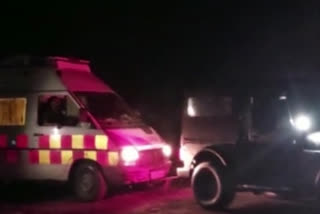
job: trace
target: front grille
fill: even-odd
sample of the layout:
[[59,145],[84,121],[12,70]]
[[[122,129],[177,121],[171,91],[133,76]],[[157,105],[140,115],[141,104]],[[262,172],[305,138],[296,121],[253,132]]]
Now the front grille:
[[140,155],[139,162],[139,166],[151,166],[163,163],[165,159],[164,155],[163,154],[162,149],[151,149],[153,150],[148,150],[140,151],[139,154]]

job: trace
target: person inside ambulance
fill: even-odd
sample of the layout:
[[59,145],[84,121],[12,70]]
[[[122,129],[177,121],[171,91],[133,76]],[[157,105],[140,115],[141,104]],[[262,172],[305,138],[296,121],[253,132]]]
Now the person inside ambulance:
[[45,125],[56,125],[56,124],[60,125],[64,124],[65,116],[63,109],[63,99],[56,96],[53,96],[48,99],[48,100],[42,114],[42,124]]

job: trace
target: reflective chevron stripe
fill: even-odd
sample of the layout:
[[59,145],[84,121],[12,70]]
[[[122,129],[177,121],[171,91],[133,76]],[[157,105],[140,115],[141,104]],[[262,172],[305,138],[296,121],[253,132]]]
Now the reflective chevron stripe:
[[24,134],[18,135],[17,134],[15,142],[11,145],[9,145],[8,136],[0,133],[0,163],[17,164],[21,159],[22,153],[26,153],[28,157],[28,162],[31,164],[71,164],[78,159],[91,159],[103,165],[115,166],[119,164],[119,153],[116,151],[108,151],[108,137],[105,135],[43,135],[38,138],[38,148],[29,148],[29,143],[28,136]]
[[103,150],[107,150],[108,148],[108,137],[105,135],[52,135],[47,135],[43,136],[39,136],[39,148],[44,149],[84,149]]
[[102,165],[106,165],[115,166],[119,164],[119,153],[114,151],[110,152],[101,151],[85,150],[33,150],[29,151],[29,162],[32,164],[70,164],[74,161],[78,159],[90,159],[96,161]]

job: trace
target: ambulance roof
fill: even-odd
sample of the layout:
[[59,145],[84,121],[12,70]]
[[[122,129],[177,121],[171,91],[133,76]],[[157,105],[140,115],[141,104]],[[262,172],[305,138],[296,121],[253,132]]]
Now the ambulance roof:
[[21,91],[21,90],[34,91],[63,91],[67,90],[75,92],[79,91],[86,92],[114,92],[111,88],[92,73],[89,65],[89,61],[85,60],[79,60],[61,57],[17,57],[4,60],[1,64],[0,71],[0,90]]

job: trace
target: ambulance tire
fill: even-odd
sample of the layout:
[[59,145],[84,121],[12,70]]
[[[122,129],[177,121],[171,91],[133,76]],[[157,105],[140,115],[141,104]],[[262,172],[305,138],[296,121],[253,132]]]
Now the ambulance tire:
[[72,176],[72,186],[73,192],[77,199],[81,201],[96,201],[101,200],[106,196],[107,190],[107,185],[103,175],[100,169],[94,165],[89,163],[82,163],[77,166],[74,170],[74,174]]
[[232,184],[227,179],[225,170],[223,167],[215,166],[209,162],[203,162],[196,166],[193,172],[191,180],[191,184],[194,196],[196,200],[200,206],[206,209],[226,209],[230,205],[233,200],[235,196],[235,191]]

